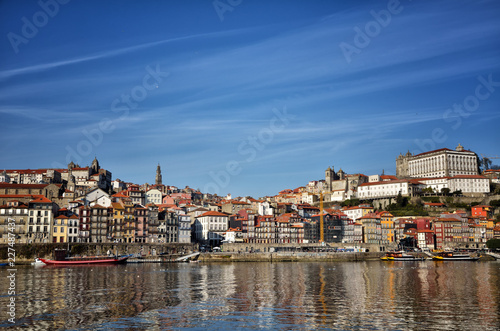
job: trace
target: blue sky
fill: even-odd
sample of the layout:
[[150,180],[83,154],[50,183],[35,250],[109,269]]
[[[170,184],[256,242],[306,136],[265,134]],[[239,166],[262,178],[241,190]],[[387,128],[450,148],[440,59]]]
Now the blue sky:
[[442,147],[455,148],[459,142],[466,148],[485,155],[499,155],[500,85],[500,3],[496,1],[284,1],[212,0],[204,1],[65,1],[61,0],[23,1],[0,1],[0,141],[1,169],[60,167],[71,161],[88,166],[96,155],[102,166],[113,173],[113,178],[139,183],[154,182],[156,164],[161,163],[164,184],[182,187],[188,186],[219,194],[263,196],[275,194],[282,189],[306,185],[308,181],[322,179],[328,165],[351,173],[394,174],[396,156],[409,150],[416,153]]

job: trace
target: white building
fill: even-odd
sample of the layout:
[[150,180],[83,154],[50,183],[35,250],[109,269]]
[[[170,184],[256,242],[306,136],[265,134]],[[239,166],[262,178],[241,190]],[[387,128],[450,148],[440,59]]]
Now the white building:
[[427,186],[425,187],[431,187],[435,192],[440,193],[443,188],[448,188],[450,192],[461,191],[466,194],[484,194],[490,192],[490,188],[489,179],[486,177],[478,175],[459,175],[452,177],[430,178],[423,178],[417,179],[421,182]]
[[157,189],[149,189],[145,194],[145,201],[146,205],[153,203],[157,205],[161,204],[162,202],[162,192]]
[[444,148],[413,155],[410,152],[405,155],[400,154],[396,160],[396,165],[397,177],[411,177],[415,178],[424,177],[453,177],[459,175],[478,175],[477,155],[473,152],[465,149],[459,144],[455,150]]
[[224,238],[224,232],[226,232],[228,228],[228,215],[220,212],[212,211],[208,211],[197,217],[194,222],[195,236],[198,241],[203,242],[212,246],[216,245],[220,245],[220,243]]
[[263,216],[268,215],[272,216],[273,214],[274,216],[274,209],[268,201],[263,201],[265,202],[259,202],[258,205],[258,214]]
[[10,183],[10,179],[9,174],[8,176],[5,170],[1,173],[0,174],[0,183]]
[[191,243],[191,220],[189,216],[189,215],[178,214],[179,222],[179,235],[178,237],[179,243]]
[[126,189],[126,184],[119,179],[117,179],[111,182],[112,185],[112,188],[115,192],[119,192]]
[[394,181],[371,182],[365,183],[358,186],[358,190],[357,195],[359,199],[373,198],[394,197],[401,193],[402,196],[412,196],[420,191],[424,186],[423,184],[418,182],[406,180],[392,180]]
[[357,220],[362,217],[368,213],[373,212],[374,208],[368,205],[359,205],[361,206],[346,207],[341,210],[348,218],[356,222],[356,220]]
[[449,187],[451,192],[458,191],[462,191],[462,193],[479,193],[483,194],[485,193],[489,193],[490,191],[489,179],[486,177],[478,175],[460,175],[450,178],[449,179]]
[[68,235],[67,233],[68,242],[74,243],[80,241],[78,240],[79,236],[79,220],[78,216],[74,215],[71,215],[68,220],[67,229],[68,227]]
[[107,208],[111,206],[112,202],[110,197],[109,194],[105,191],[99,188],[95,188],[95,189],[87,193],[85,196],[81,197],[81,200],[85,201],[89,206],[99,205]]

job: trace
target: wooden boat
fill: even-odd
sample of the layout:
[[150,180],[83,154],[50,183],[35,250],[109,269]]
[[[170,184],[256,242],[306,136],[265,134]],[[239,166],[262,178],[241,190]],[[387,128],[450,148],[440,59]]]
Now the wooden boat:
[[0,267],[2,266],[6,266],[9,264],[7,263],[0,263]]
[[474,256],[470,254],[465,253],[453,252],[441,252],[431,258],[434,260],[439,261],[475,261],[479,260],[480,256]]
[[121,256],[108,256],[110,255],[102,256],[80,257],[67,257],[68,252],[63,249],[56,249],[54,252],[55,259],[54,260],[39,258],[42,262],[48,265],[71,265],[94,264],[114,264],[125,263],[130,256],[131,255]]
[[425,259],[403,252],[389,252],[384,256],[380,258],[380,259],[384,261],[420,261]]
[[113,257],[104,256],[86,257],[81,257],[67,258],[63,260],[54,260],[39,258],[42,262],[48,265],[70,265],[93,264],[116,264],[125,263],[129,257],[127,254],[127,256]]

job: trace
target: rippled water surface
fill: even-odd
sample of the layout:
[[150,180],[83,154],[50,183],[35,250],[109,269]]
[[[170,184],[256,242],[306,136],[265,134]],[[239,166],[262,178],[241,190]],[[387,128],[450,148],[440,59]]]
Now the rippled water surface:
[[[16,328],[45,330],[68,329],[80,330],[143,329],[169,330],[176,329],[217,330],[259,329],[304,330],[332,329],[349,330],[500,330],[500,262],[383,262],[368,262],[313,263],[151,264],[132,264],[112,266],[34,267],[30,266],[17,266],[16,281]],[[8,289],[7,270],[4,266],[0,271],[0,327],[13,326],[7,320]]]

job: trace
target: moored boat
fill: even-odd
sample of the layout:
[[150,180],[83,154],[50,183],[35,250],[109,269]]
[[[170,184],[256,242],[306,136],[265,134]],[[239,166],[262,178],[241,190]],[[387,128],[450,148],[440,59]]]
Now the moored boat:
[[431,258],[434,260],[439,261],[475,261],[479,260],[480,256],[481,255],[477,256],[465,253],[455,252],[450,252],[446,251],[448,252],[441,252]]
[[403,252],[389,252],[384,256],[380,258],[380,259],[384,261],[420,261],[425,259],[420,257],[419,257]]
[[88,257],[83,257],[67,258],[63,260],[55,260],[45,259],[41,258],[40,260],[44,263],[48,265],[70,265],[93,264],[116,264],[125,263],[129,257],[128,254],[127,256],[113,257],[102,256]]
[[116,264],[125,263],[130,256],[131,255],[119,256],[112,256],[108,255],[104,256],[94,256],[86,257],[88,256],[80,257],[67,257],[67,251],[65,250],[56,249],[54,252],[55,260],[39,258],[42,262],[48,265],[71,265],[94,264]]

